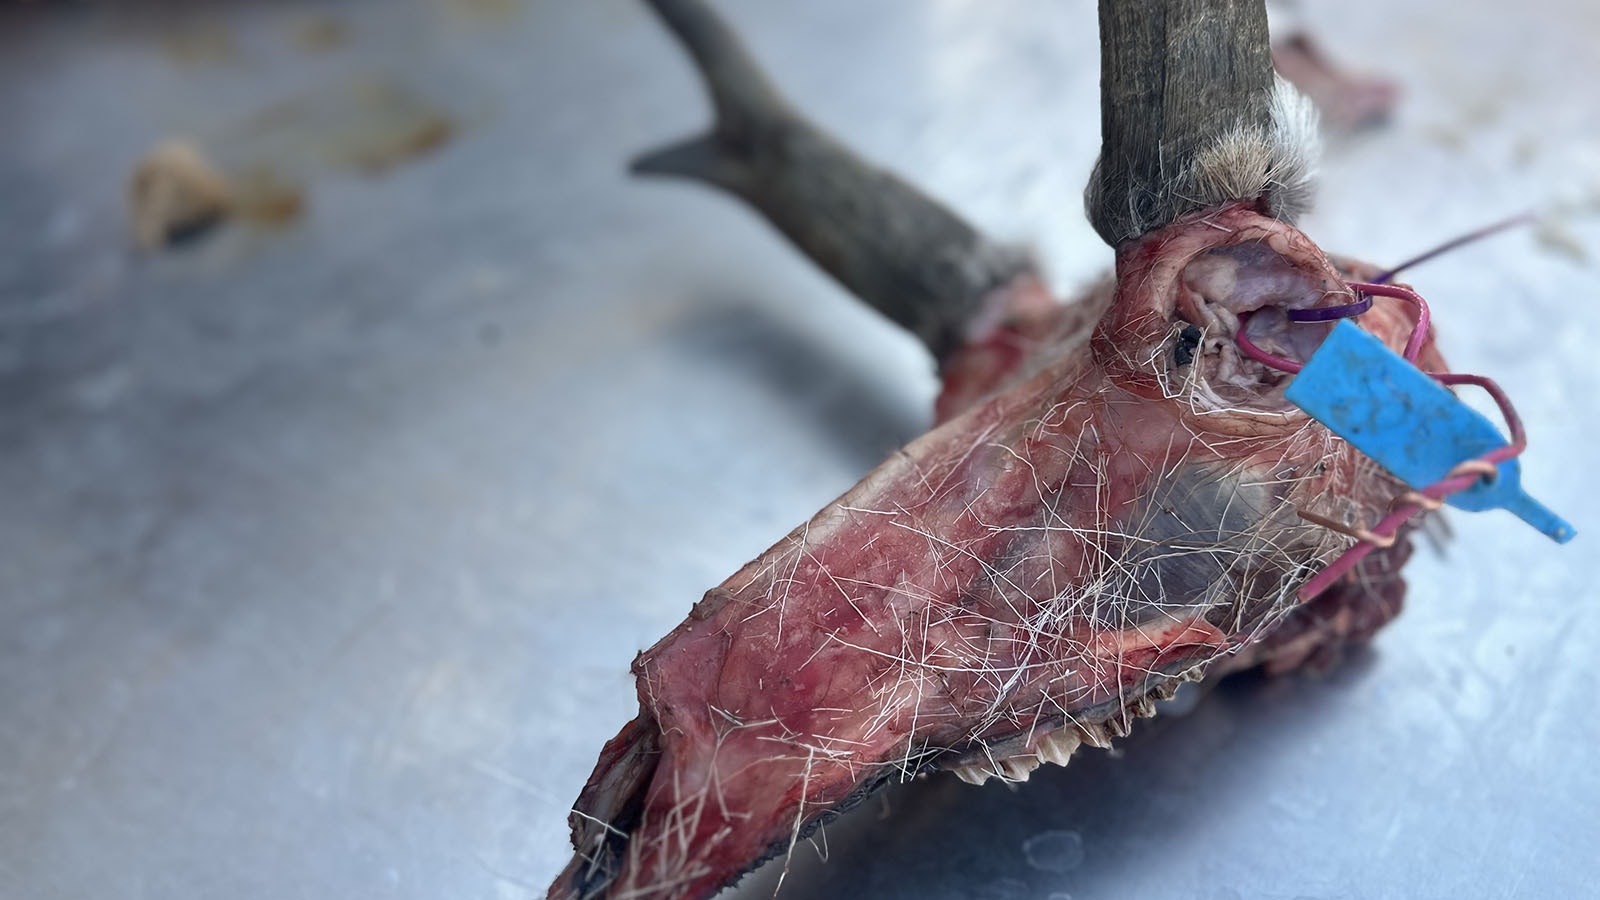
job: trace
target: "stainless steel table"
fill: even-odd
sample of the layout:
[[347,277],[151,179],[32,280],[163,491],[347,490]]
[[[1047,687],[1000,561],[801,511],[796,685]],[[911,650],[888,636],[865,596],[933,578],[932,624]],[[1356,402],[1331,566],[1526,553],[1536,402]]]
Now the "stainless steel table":
[[[340,4],[20,4],[0,10],[0,798],[0,896],[14,898],[538,897],[567,854],[565,815],[601,743],[634,711],[629,659],[680,619],[693,600],[925,426],[935,382],[921,349],[842,295],[735,204],[697,188],[626,180],[628,154],[703,125],[707,108],[680,52],[630,0],[353,0]],[[1599,8],[1586,0],[1329,2],[1299,11],[1342,62],[1401,80],[1407,97],[1391,128],[1334,140],[1311,233],[1330,249],[1392,261],[1521,207],[1561,205],[1562,223],[1497,238],[1415,271],[1458,368],[1495,375],[1517,400],[1533,436],[1526,481],[1579,527],[1578,543],[1560,549],[1504,515],[1456,516],[1449,555],[1415,560],[1409,609],[1367,652],[1326,679],[1237,680],[1180,716],[1141,725],[1117,758],[1095,751],[1016,790],[936,779],[894,789],[824,832],[829,863],[802,844],[782,896],[917,898],[1561,897],[1600,893],[1600,735],[1589,652],[1600,644],[1594,564],[1600,276]],[[723,0],[792,95],[851,142],[927,186],[996,236],[1031,241],[1065,293],[1110,261],[1082,219],[1080,193],[1098,141],[1093,3]],[[305,214],[287,227],[235,226],[160,255],[133,249],[121,192],[130,165],[157,140],[187,134],[229,166],[267,166],[304,189]],[[375,95],[446,124],[377,165],[351,157],[341,131]],[[770,896],[772,870],[751,878],[738,896]]]

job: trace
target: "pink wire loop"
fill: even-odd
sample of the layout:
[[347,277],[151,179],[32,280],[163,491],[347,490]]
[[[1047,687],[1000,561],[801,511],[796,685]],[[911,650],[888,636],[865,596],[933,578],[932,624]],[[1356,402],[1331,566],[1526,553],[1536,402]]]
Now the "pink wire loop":
[[[1421,489],[1403,494],[1394,508],[1369,530],[1371,534],[1391,543],[1401,526],[1419,513],[1436,503],[1441,504],[1449,495],[1471,488],[1481,479],[1492,477],[1482,471],[1482,465],[1494,467],[1519,455],[1526,448],[1526,437],[1520,418],[1502,389],[1491,379],[1480,375],[1449,373],[1427,373],[1443,384],[1452,385],[1470,384],[1485,389],[1494,400],[1512,435],[1511,443],[1459,464],[1442,479]],[[1337,582],[1381,544],[1362,539],[1303,585],[1299,594],[1302,602],[1310,600]]]
[[1253,313],[1244,313],[1240,318],[1236,341],[1238,348],[1245,356],[1270,368],[1292,374],[1300,373],[1304,364],[1266,352],[1253,343],[1246,335],[1248,321]]
[[1425,300],[1413,290],[1395,285],[1376,283],[1348,282],[1347,286],[1359,293],[1388,297],[1408,301],[1417,308],[1417,320],[1402,354],[1408,361],[1415,362],[1431,329],[1431,312]]

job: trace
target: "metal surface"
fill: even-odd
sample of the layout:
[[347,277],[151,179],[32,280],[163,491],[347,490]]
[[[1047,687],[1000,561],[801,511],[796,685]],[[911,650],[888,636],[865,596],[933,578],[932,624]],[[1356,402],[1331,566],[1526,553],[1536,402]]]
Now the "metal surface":
[[[565,814],[603,741],[633,713],[629,659],[679,620],[698,596],[925,426],[934,383],[922,349],[842,296],[735,204],[701,189],[626,181],[625,158],[706,121],[705,101],[679,52],[633,2],[350,2],[325,9],[345,30],[331,48],[305,39],[309,6],[211,3],[180,14],[43,3],[0,11],[0,675],[0,897],[538,897],[567,854]],[[1409,608],[1368,652],[1325,679],[1239,680],[1180,716],[1141,725],[1117,759],[1095,750],[1015,791],[941,778],[896,789],[825,831],[831,862],[800,846],[784,897],[1553,897],[1599,892],[1600,723],[1588,650],[1600,643],[1593,559],[1597,388],[1600,125],[1588,86],[1600,79],[1600,16],[1587,0],[1309,4],[1307,22],[1345,62],[1395,75],[1408,93],[1394,126],[1334,142],[1310,233],[1330,249],[1392,261],[1532,203],[1565,203],[1566,222],[1462,250],[1409,275],[1434,305],[1451,362],[1501,381],[1528,422],[1528,489],[1569,509],[1583,537],[1566,549],[1503,517],[1457,515],[1451,555],[1414,560]],[[859,148],[926,186],[1001,239],[1031,239],[1065,293],[1109,262],[1082,215],[1080,193],[1097,145],[1095,11],[1086,2],[724,2],[794,99]],[[307,187],[305,217],[281,230],[237,226],[158,257],[132,250],[121,183],[141,152],[178,133],[224,155],[272,159]],[[358,77],[403,85],[457,123],[448,143],[370,175],[263,131],[261,113],[325,99]],[[738,894],[768,896],[778,872],[768,867]]]

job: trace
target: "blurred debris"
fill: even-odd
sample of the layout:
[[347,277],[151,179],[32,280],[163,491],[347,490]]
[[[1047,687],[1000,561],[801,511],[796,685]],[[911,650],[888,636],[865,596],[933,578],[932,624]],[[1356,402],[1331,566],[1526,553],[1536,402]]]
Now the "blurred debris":
[[292,40],[297,48],[308,54],[317,54],[329,52],[345,45],[349,38],[349,30],[343,22],[330,16],[318,15],[299,20],[292,32]]
[[284,227],[302,218],[307,206],[305,184],[313,171],[324,166],[375,176],[440,149],[459,133],[457,119],[412,90],[384,78],[360,80],[275,105],[207,144],[217,162],[209,161],[192,141],[164,140],[135,167],[129,190],[136,238],[140,245],[153,250],[200,233],[228,217],[263,227]]
[[286,180],[273,170],[265,166],[257,166],[241,173],[229,181],[232,209],[240,220],[267,227],[283,227],[293,223],[303,215],[305,207],[305,193],[303,188]]
[[439,0],[440,4],[449,12],[461,18],[492,21],[503,21],[514,17],[522,12],[524,4],[523,0]]
[[411,91],[384,80],[357,86],[343,115],[338,118],[339,125],[326,135],[328,157],[334,163],[351,167],[368,174],[379,174],[399,164],[435,151],[452,139],[456,132],[454,120]]
[[224,176],[190,141],[168,139],[159,144],[138,163],[130,179],[129,196],[135,240],[145,249],[154,250],[200,236],[229,217],[264,227],[282,227],[300,219],[305,207],[304,189],[287,181],[267,166],[255,166],[233,177]]
[[1562,218],[1554,217],[1542,218],[1534,231],[1534,237],[1540,247],[1547,251],[1581,265],[1587,264],[1590,260],[1589,251]]
[[1306,32],[1296,31],[1272,44],[1272,60],[1277,71],[1310,98],[1320,111],[1325,123],[1336,130],[1352,130],[1380,125],[1389,119],[1398,100],[1399,88],[1394,82],[1380,77],[1346,71],[1336,66]]
[[398,165],[437,150],[459,134],[457,119],[414,89],[380,76],[358,79],[278,103],[251,117],[228,135],[229,154],[249,159],[269,161],[274,169],[296,171],[323,165],[355,170],[365,174],[381,174]]
[[230,209],[230,192],[227,182],[190,142],[169,139],[159,144],[136,165],[129,182],[129,198],[134,233],[139,244],[148,249],[156,249],[182,239],[200,234],[226,217]]
[[237,57],[237,46],[231,34],[219,26],[205,26],[169,32],[162,37],[162,45],[166,55],[176,62],[187,65],[211,65],[229,62]]

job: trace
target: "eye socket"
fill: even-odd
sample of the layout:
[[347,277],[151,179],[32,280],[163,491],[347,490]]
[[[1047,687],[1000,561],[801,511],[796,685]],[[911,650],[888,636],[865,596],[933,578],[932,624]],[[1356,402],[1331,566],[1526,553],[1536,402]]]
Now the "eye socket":
[[[1411,302],[1417,308],[1417,319],[1402,354],[1407,361],[1415,363],[1430,330],[1431,316],[1429,306],[1421,296],[1410,289],[1381,283],[1347,282],[1346,286],[1356,293],[1357,302],[1334,307],[1284,310],[1283,313],[1290,324],[1322,324],[1342,318],[1356,318],[1371,309],[1375,296],[1382,296]],[[1257,346],[1248,336],[1248,324],[1252,316],[1265,310],[1257,310],[1241,316],[1236,342],[1241,352],[1249,358],[1270,368],[1292,374],[1300,372],[1303,367],[1302,363],[1269,353]]]
[[1173,352],[1174,362],[1177,367],[1184,367],[1192,363],[1202,338],[1202,330],[1191,324],[1183,328],[1175,342]]

